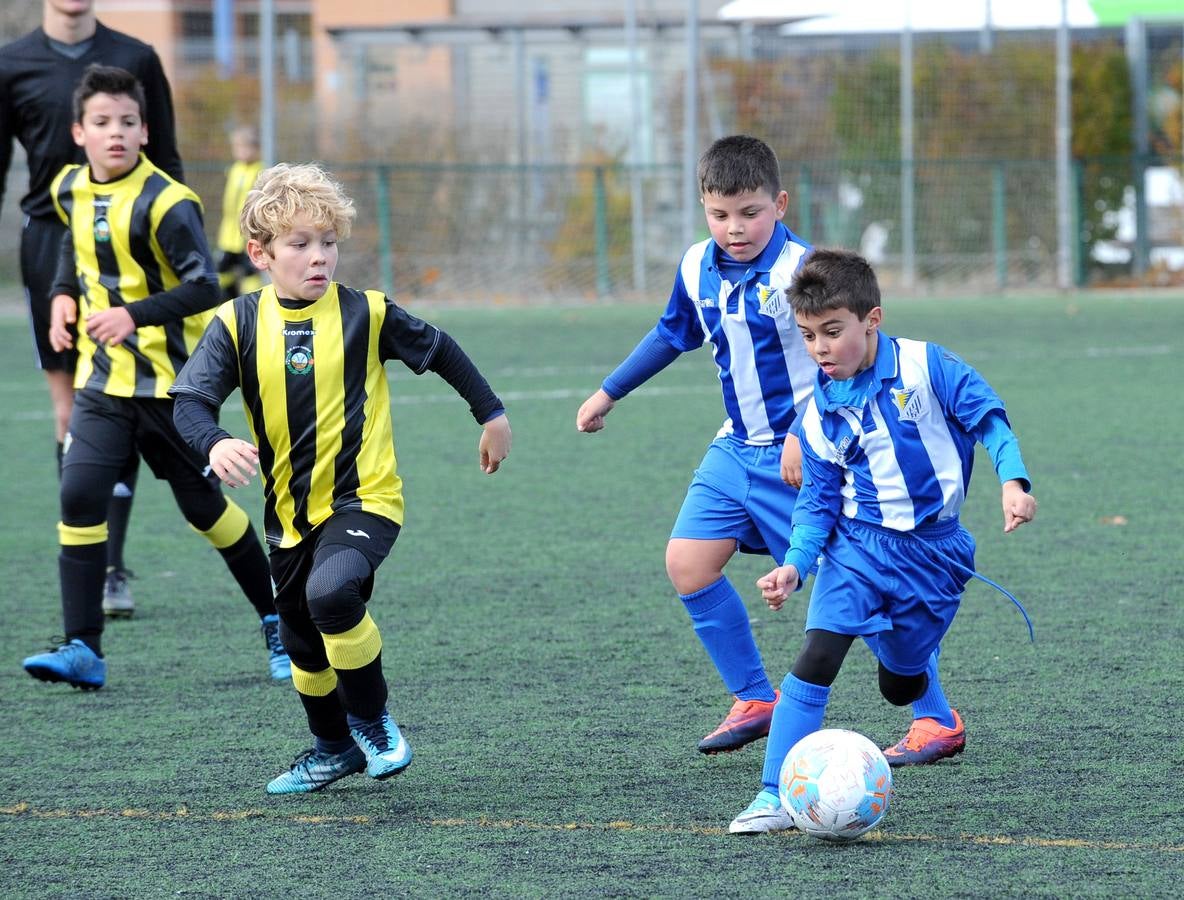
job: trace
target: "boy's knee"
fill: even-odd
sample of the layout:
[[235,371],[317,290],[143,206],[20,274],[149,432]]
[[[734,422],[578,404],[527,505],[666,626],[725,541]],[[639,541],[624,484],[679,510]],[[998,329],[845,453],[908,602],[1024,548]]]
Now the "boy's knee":
[[110,494],[105,488],[96,489],[93,481],[80,469],[84,467],[65,467],[63,471],[60,489],[60,505],[62,521],[72,525],[93,525],[105,521]]
[[667,544],[665,560],[667,574],[676,591],[681,595],[692,594],[716,582],[722,577],[724,565],[731,553],[725,555],[718,547],[714,546],[715,542],[682,540],[674,539]]
[[805,643],[792,668],[792,674],[798,679],[813,684],[827,686],[831,685],[837,676],[853,637],[820,630],[812,630],[807,632]]
[[321,633],[336,633],[352,627],[363,617],[365,608],[365,587],[371,572],[369,563],[360,552],[352,548],[344,548],[316,563],[308,578],[305,591],[310,616]]
[[904,706],[912,703],[924,694],[928,686],[928,677],[926,673],[922,672],[915,675],[904,675],[892,672],[880,662],[879,667],[879,686],[882,696],[891,704],[895,706]]

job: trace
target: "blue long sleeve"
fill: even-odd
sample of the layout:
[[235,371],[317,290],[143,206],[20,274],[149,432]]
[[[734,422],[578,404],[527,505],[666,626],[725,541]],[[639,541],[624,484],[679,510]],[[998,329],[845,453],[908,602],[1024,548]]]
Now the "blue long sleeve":
[[783,565],[794,565],[798,572],[800,583],[804,582],[829,537],[829,532],[811,525],[794,525],[791,530],[790,547],[785,556]]
[[655,326],[639,343],[631,353],[602,383],[602,389],[614,400],[619,400],[662,370],[677,358],[683,352],[663,338]]
[[974,430],[975,437],[984,447],[990,456],[1001,484],[1011,479],[1021,481],[1025,491],[1031,491],[1031,482],[1021,455],[1018,440],[1010,428],[1006,418],[1002,411],[994,410],[985,415]]

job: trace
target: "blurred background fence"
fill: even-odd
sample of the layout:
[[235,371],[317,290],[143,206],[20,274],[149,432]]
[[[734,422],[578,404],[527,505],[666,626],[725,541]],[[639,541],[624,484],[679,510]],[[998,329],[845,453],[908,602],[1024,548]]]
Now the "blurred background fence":
[[[210,231],[216,229],[231,127],[259,120],[261,105],[275,109],[274,157],[324,160],[345,184],[360,208],[355,236],[346,244],[342,277],[409,297],[512,302],[665,296],[688,235],[687,167],[711,139],[740,131],[761,136],[777,150],[790,203],[787,225],[813,243],[857,247],[875,261],[888,288],[921,292],[1045,288],[1058,284],[1055,29],[918,32],[909,36],[912,117],[904,125],[900,33],[793,34],[781,21],[726,21],[716,17],[722,2],[700,2],[698,20],[686,15],[686,2],[453,2],[447,17],[407,22],[409,4],[394,2],[359,24],[327,25],[318,0],[282,3],[276,18],[269,94],[260,94],[260,4],[193,0],[176,6],[173,43],[162,50],[173,84],[188,180],[205,200]],[[1073,30],[1071,59],[1071,280],[1076,285],[1184,283],[1183,13]],[[0,230],[0,280],[15,271],[16,213],[23,171],[18,158],[10,174]],[[903,127],[911,129],[913,158],[901,160]],[[706,237],[701,215],[694,215],[690,238]],[[100,18],[133,34],[136,25],[105,15]]]

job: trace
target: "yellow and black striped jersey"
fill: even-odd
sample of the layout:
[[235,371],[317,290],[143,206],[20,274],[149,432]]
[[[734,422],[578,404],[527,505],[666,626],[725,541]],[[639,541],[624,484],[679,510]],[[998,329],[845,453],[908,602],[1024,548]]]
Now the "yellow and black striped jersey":
[[264,482],[266,534],[270,546],[293,547],[335,512],[360,509],[402,524],[404,505],[401,480],[397,471],[385,360],[398,359],[418,375],[453,356],[452,382],[471,403],[474,416],[481,422],[502,404],[447,334],[406,312],[379,291],[360,291],[332,281],[324,295],[313,303],[295,305],[277,298],[273,285],[223,304],[172,391],[175,397],[196,397],[217,408],[236,389],[241,388],[248,425],[258,449]]
[[222,217],[217,237],[216,245],[218,250],[230,253],[244,253],[246,241],[239,228],[239,217],[248,194],[262,169],[262,161],[248,162],[236,161],[228,168],[222,204]]
[[[54,181],[50,191],[56,209],[71,231],[57,278],[58,284],[68,281],[79,296],[78,361],[74,385],[122,397],[164,397],[204,331],[220,299],[217,277],[203,230],[200,201],[192,190],[168,176],[141,155],[138,164],[122,177],[101,184],[91,181],[89,166],[67,165]],[[119,306],[126,306],[138,329],[119,346],[100,346],[87,336],[86,321],[91,314]],[[69,278],[70,255],[71,247],[74,278]]]

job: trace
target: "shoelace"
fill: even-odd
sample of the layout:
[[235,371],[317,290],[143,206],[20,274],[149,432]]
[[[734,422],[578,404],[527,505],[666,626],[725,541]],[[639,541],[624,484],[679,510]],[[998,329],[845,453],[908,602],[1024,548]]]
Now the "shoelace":
[[263,627],[266,642],[270,652],[273,654],[286,655],[286,651],[280,638],[278,623],[267,623]]
[[379,719],[361,724],[357,728],[366,740],[379,750],[384,751],[390,748],[390,741],[385,726],[386,717],[384,716]]

